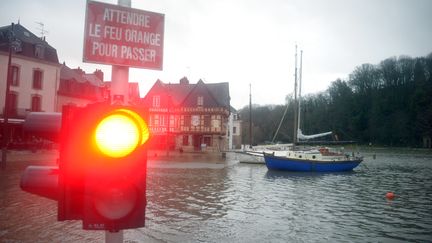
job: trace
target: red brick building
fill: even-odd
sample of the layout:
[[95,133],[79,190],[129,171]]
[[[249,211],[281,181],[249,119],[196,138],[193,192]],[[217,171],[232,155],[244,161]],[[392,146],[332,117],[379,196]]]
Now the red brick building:
[[228,141],[228,120],[230,113],[229,83],[211,83],[207,84],[200,80],[195,84],[190,84],[187,78],[185,77],[175,84],[167,83],[158,80],[143,99],[142,103],[143,107],[149,110],[149,125],[152,136],[152,149],[164,149],[188,151],[218,151],[227,149]]

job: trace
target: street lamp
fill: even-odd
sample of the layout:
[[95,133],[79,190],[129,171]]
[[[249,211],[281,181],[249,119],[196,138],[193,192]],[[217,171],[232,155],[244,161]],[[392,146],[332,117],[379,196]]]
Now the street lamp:
[[3,116],[4,120],[3,124],[2,145],[2,156],[1,167],[3,170],[6,166],[6,160],[7,148],[9,141],[9,136],[10,134],[8,129],[8,125],[10,96],[10,87],[12,79],[12,67],[11,65],[12,51],[15,51],[21,47],[21,41],[15,37],[14,28],[14,23],[12,23],[9,32],[8,30],[9,48],[8,65],[6,82],[6,86],[5,103]]

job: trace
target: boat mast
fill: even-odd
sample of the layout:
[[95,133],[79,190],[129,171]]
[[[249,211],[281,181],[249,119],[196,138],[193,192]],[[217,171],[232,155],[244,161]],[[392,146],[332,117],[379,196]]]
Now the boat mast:
[[295,146],[297,142],[298,138],[297,140],[298,124],[297,125],[298,120],[298,113],[297,94],[297,44],[295,47],[295,70],[294,93],[294,117],[293,141],[293,145]]
[[[299,85],[298,90],[299,88],[298,97],[298,113],[297,117],[298,117],[297,123],[297,127],[298,131],[301,130],[301,101],[302,95],[301,97],[302,83],[302,56],[303,50],[301,50],[300,53],[300,59],[299,76]],[[299,142],[298,133],[297,131],[297,141],[295,142]]]
[[249,85],[250,87],[250,93],[249,97],[250,95],[249,104],[249,145],[251,149],[253,141],[252,136],[252,107],[251,90],[251,84]]

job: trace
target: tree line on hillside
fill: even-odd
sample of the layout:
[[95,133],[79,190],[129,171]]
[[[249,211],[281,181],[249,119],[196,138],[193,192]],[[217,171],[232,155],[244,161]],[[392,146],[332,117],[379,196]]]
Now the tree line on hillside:
[[[376,65],[366,64],[356,67],[346,80],[338,79],[332,82],[326,91],[301,98],[301,128],[304,134],[314,134],[333,130],[339,140],[354,140],[362,144],[372,144],[392,146],[410,146],[419,147],[423,145],[423,139],[432,137],[432,53],[425,57],[413,58],[406,56],[388,58]],[[252,105],[253,136],[253,144],[263,144],[271,141],[286,109],[287,113],[274,142],[292,142],[294,105],[292,95],[288,95],[286,99],[287,105]],[[239,110],[240,116],[243,121],[242,138],[244,142],[249,141],[249,107],[247,106]]]

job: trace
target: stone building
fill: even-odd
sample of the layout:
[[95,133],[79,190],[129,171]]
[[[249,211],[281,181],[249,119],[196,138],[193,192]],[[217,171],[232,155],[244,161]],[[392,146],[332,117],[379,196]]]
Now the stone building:
[[[56,49],[49,45],[45,38],[38,37],[18,23],[0,27],[0,128],[2,132],[0,138],[2,144],[5,135],[8,138],[4,145],[12,148],[16,147],[30,137],[23,132],[22,125],[24,119],[29,112],[33,111],[54,112],[56,109],[56,92],[59,84],[60,70]],[[8,105],[7,112],[8,116],[7,129],[3,130],[5,124],[4,120],[6,108],[6,96],[8,101]],[[9,66],[10,68],[9,91],[6,95]],[[11,57],[11,61],[9,65],[9,48],[12,45]]]
[[24,118],[29,111],[37,111],[54,112],[56,109],[56,92],[59,85],[60,71],[61,66],[59,63],[56,49],[49,45],[44,38],[42,39],[38,37],[19,24],[0,27],[0,93],[2,98],[0,100],[1,114],[4,114],[7,74],[8,66],[9,42],[12,36],[16,49],[12,52],[11,67],[11,78],[9,97],[9,111],[8,113],[10,118]]

